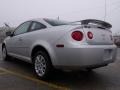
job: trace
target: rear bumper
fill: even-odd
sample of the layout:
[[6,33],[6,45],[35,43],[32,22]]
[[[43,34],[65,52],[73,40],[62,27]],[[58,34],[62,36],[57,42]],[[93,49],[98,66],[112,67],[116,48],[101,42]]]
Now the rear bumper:
[[75,69],[79,69],[81,67],[85,67],[85,68],[89,67],[100,66],[104,65],[103,66],[113,62],[116,60],[116,49],[117,49],[115,45],[81,45],[80,47],[74,48],[76,47],[66,48],[57,48],[56,51],[56,58],[57,62],[55,66],[59,68],[64,68]]

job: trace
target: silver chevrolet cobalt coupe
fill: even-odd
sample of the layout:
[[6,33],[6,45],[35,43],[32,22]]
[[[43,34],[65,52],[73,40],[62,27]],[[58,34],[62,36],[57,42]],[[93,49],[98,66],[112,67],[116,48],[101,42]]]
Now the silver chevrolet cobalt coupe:
[[90,70],[96,68],[100,67],[105,66],[115,61],[116,53],[116,47],[113,42],[111,28],[112,26],[108,23],[103,21],[90,19],[75,22],[69,23],[64,21],[49,19],[44,19],[46,18],[43,19],[37,19],[26,21],[16,28],[14,32],[8,32],[5,34],[9,37],[7,37],[2,44],[2,52],[3,60],[8,60],[10,56],[11,57],[17,58],[33,64],[34,66],[34,70],[37,76],[42,79],[45,79],[52,73],[53,69],[70,70],[78,70],[82,68]]

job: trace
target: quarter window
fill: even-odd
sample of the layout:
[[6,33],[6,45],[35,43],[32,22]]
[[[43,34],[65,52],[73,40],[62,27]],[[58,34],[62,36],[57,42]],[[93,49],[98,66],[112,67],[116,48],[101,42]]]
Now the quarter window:
[[31,31],[39,30],[42,29],[46,28],[46,26],[38,22],[33,22],[31,27],[30,30]]

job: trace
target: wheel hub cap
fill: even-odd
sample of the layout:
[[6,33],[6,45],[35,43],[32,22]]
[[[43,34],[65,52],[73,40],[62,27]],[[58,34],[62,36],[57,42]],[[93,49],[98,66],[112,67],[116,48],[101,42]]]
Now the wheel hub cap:
[[40,76],[43,76],[45,74],[46,66],[45,58],[41,55],[38,55],[35,59],[35,69],[36,73]]

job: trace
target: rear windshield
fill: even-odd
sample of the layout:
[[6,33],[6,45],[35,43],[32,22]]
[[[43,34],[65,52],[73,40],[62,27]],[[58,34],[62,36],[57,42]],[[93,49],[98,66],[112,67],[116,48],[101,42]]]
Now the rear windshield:
[[64,21],[58,20],[46,19],[44,19],[47,23],[53,26],[57,26],[64,25],[68,25],[69,23]]

